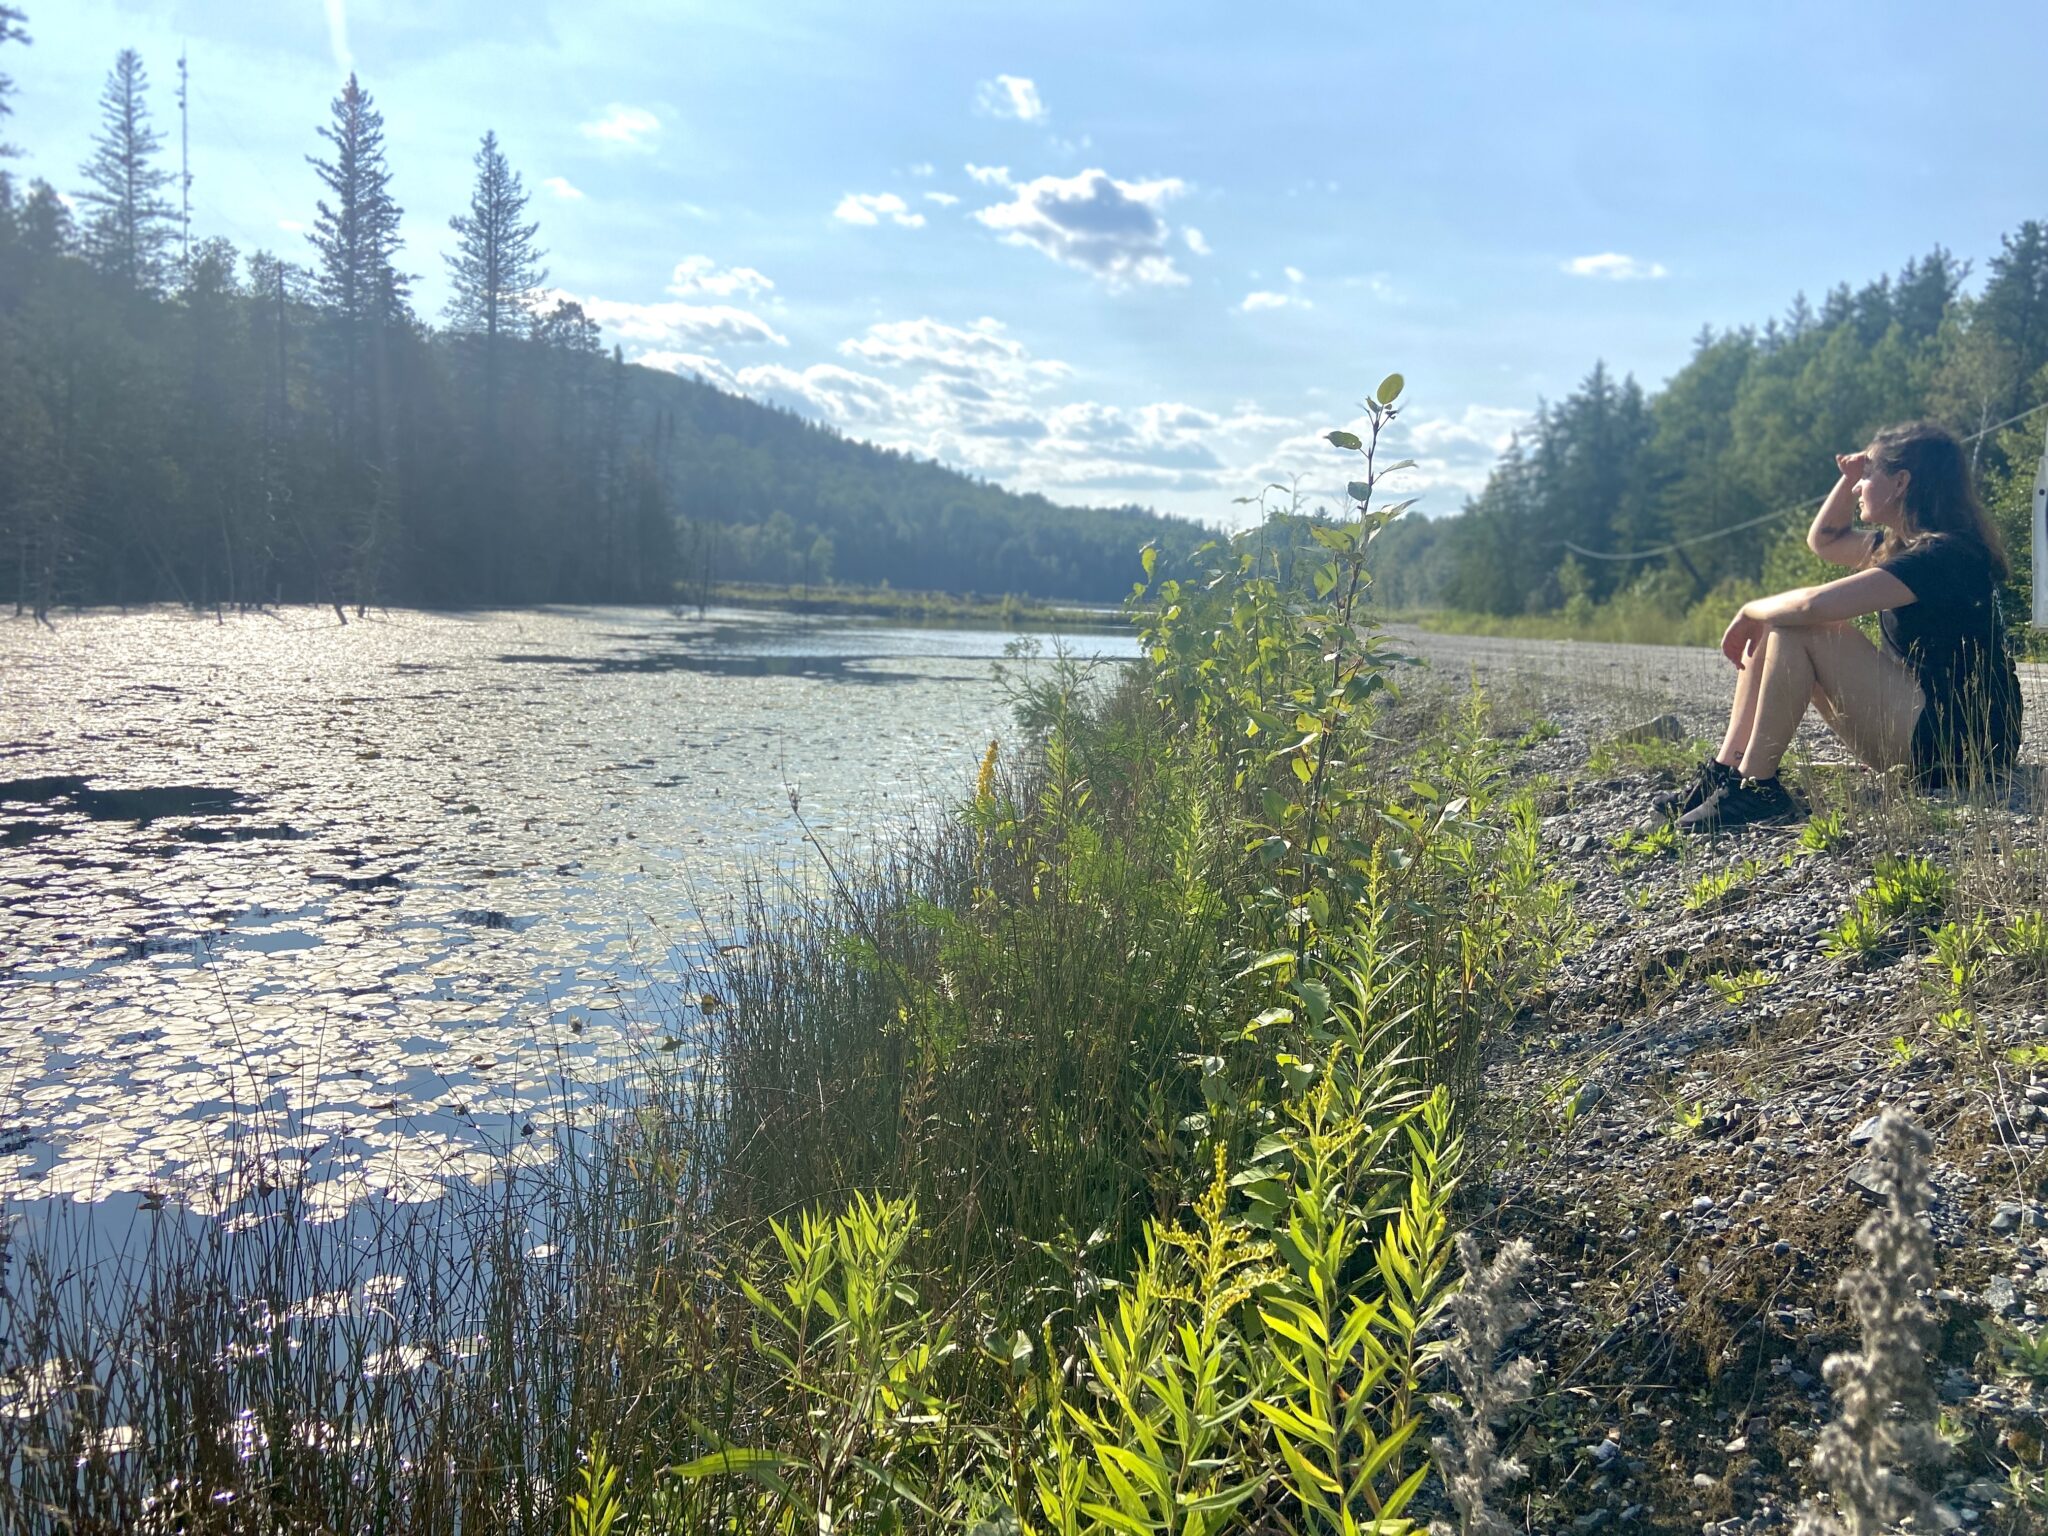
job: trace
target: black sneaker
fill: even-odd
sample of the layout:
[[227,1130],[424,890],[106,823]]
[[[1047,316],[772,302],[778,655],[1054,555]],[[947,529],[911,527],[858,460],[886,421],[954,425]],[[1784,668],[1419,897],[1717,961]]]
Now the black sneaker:
[[1652,809],[1667,817],[1680,816],[1694,809],[1717,790],[1738,780],[1739,774],[1736,768],[1719,761],[1717,757],[1708,757],[1695,766],[1688,781],[1675,788],[1661,792],[1652,798]]
[[1694,833],[1722,831],[1745,825],[1799,820],[1806,811],[1782,784],[1777,775],[1765,779],[1741,779],[1717,789],[1697,806],[1679,817],[1675,824],[1679,831]]

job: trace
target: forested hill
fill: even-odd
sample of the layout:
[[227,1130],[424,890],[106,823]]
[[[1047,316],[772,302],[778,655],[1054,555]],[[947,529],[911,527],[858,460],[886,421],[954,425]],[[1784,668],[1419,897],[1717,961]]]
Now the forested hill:
[[[306,260],[183,237],[139,58],[122,51],[102,95],[102,127],[74,197],[0,173],[0,597],[37,614],[65,604],[174,600],[205,606],[309,599],[344,606],[670,600],[720,580],[887,583],[895,587],[1113,601],[1129,593],[1148,539],[1174,552],[1206,537],[1198,525],[1133,508],[1084,510],[1012,493],[929,462],[855,442],[784,412],[624,360],[574,302],[538,303],[545,275],[522,184],[488,133],[476,155],[476,187],[449,264],[455,294],[438,329],[415,312],[386,168],[381,117],[352,76],[334,103],[307,189],[313,212]],[[0,4],[0,43],[23,41],[19,10]]]
[[[1701,603],[1730,612],[1754,586],[1785,587],[1816,579],[1802,542],[1811,513],[1837,478],[1833,455],[1859,448],[1884,424],[1930,416],[1969,438],[1980,489],[2015,558],[2014,603],[2023,612],[2029,561],[2029,500],[2043,433],[2042,417],[1987,431],[2048,399],[2048,223],[2029,220],[1987,253],[1976,293],[1965,291],[1972,264],[1940,247],[1856,288],[1841,283],[1816,307],[1799,294],[1782,317],[1697,336],[1692,357],[1654,394],[1598,364],[1564,400],[1545,402],[1462,513],[1434,521],[1402,520],[1377,545],[1375,596],[1390,606],[1455,608],[1504,615],[1558,611],[1572,616],[1612,600],[1679,615]],[[1569,545],[1610,555],[1680,542],[1681,550],[1636,561],[1575,555]]]
[[1010,593],[1117,601],[1140,576],[1139,551],[1148,540],[1178,553],[1213,535],[1199,525],[1132,506],[1110,509],[1071,507],[1034,495],[1019,495],[928,461],[852,440],[802,417],[672,374],[628,366],[625,371],[634,427],[657,442],[670,498],[680,517],[681,557],[692,574],[708,568],[720,577],[780,582],[833,580],[954,592]]

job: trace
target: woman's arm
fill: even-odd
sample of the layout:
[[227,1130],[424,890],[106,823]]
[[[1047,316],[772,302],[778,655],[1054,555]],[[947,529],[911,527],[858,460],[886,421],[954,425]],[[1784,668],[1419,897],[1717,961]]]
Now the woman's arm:
[[1793,627],[1825,625],[1913,603],[1916,596],[1895,574],[1881,567],[1873,567],[1822,585],[1790,590],[1743,605],[1725,632],[1720,646],[1724,654],[1740,670],[1747,657],[1759,647],[1770,626]]
[[1917,601],[1913,592],[1893,573],[1881,567],[1873,567],[1819,586],[1795,589],[1744,604],[1742,616],[1758,623],[1792,627],[1824,625],[1907,605]]
[[1807,545],[1813,553],[1832,564],[1859,567],[1866,563],[1872,551],[1869,533],[1855,531],[1854,526],[1858,510],[1856,487],[1865,472],[1864,455],[1837,456],[1841,473],[1835,485],[1823,502],[1808,532]]

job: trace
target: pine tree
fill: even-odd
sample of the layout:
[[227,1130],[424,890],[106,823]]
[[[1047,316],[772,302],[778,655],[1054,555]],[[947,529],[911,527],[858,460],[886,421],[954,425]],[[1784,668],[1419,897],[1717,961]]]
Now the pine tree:
[[469,214],[452,217],[449,225],[460,237],[457,251],[446,257],[455,290],[446,310],[456,329],[484,336],[493,355],[500,336],[523,336],[529,327],[532,298],[547,276],[540,263],[545,253],[534,246],[538,223],[521,222],[528,200],[518,173],[511,171],[492,131],[486,133],[474,159],[477,175]]
[[402,211],[391,196],[383,148],[383,122],[353,72],[332,105],[333,122],[317,131],[335,147],[332,162],[307,157],[335,200],[332,206],[324,199],[318,203],[314,229],[307,236],[319,254],[319,285],[322,298],[339,313],[359,323],[375,317],[380,306],[405,299],[410,277],[395,271],[392,261],[402,242],[397,229]]
[[[28,43],[30,39],[24,28],[27,16],[16,6],[0,4],[0,44],[11,42]],[[0,72],[0,124],[13,112],[8,100],[14,89],[14,82],[5,72]],[[19,155],[19,150],[0,139],[0,159]]]
[[392,347],[409,318],[406,302],[410,277],[395,268],[401,210],[390,193],[382,117],[352,72],[331,108],[332,122],[318,131],[334,147],[331,161],[307,157],[334,201],[320,200],[309,240],[318,254],[316,281],[341,351],[340,436],[343,478],[336,488],[348,501],[350,579],[358,608],[378,597],[395,530],[391,526],[398,499],[393,423],[387,399]]
[[359,443],[359,398],[365,346],[373,331],[402,318],[409,277],[396,271],[392,261],[401,244],[398,226],[402,211],[391,197],[383,147],[383,122],[353,73],[332,105],[332,122],[318,131],[335,149],[332,161],[307,157],[334,201],[319,200],[315,224],[308,238],[318,254],[316,288],[335,321],[343,355],[345,440],[353,447]]
[[2024,385],[2048,362],[2048,225],[2028,219],[2016,233],[2001,236],[2001,251],[1989,260],[1987,284],[1979,300],[1975,323],[1985,324],[2015,354],[2017,381],[2005,407],[2014,412],[2039,402],[2026,396]]
[[161,194],[174,178],[153,163],[162,138],[148,126],[146,73],[139,55],[132,49],[121,50],[101,96],[102,127],[92,159],[80,169],[91,185],[78,199],[96,211],[87,224],[87,249],[95,264],[129,291],[155,292],[161,280],[163,255],[171,235],[172,206]]

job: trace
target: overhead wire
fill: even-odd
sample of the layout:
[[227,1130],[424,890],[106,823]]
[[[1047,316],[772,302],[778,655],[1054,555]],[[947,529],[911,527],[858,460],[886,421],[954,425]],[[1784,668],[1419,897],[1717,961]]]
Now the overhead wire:
[[[1560,546],[1583,558],[1620,562],[1650,558],[1709,542],[1798,513],[1805,513],[1815,504],[1803,501],[1760,516],[1705,533],[1640,549],[1625,551],[1601,551],[1589,549],[1569,540],[1557,540]],[[2048,401],[1960,439],[1963,444],[1971,443],[2048,410]]]

